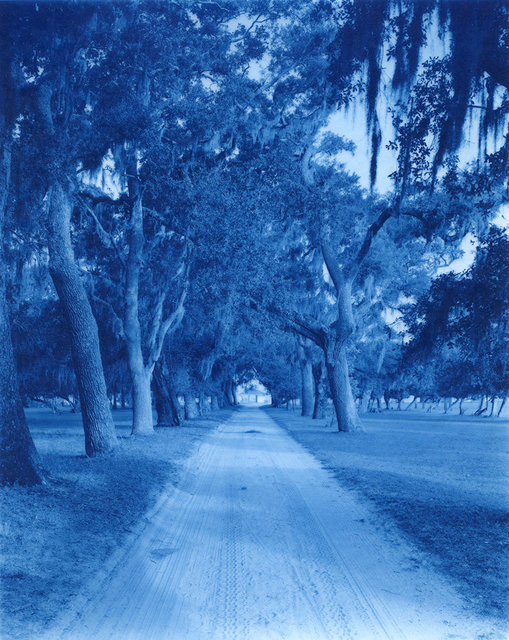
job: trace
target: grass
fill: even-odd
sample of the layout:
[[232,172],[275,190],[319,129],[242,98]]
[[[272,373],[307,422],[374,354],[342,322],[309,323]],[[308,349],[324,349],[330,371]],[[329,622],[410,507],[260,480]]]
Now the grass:
[[115,411],[114,416],[120,441],[118,451],[109,457],[89,459],[85,455],[80,415],[68,413],[57,415],[47,410],[30,409],[26,412],[30,428],[44,465],[51,475],[51,482],[46,486],[29,488],[7,487],[1,489],[2,523],[0,529],[2,614],[0,632],[2,640],[36,638],[125,539],[168,484],[177,484],[183,463],[204,436],[228,418],[232,411],[220,411],[188,423],[183,427],[158,430],[153,437],[129,438],[131,418],[130,411]]
[[509,501],[507,490],[509,463],[509,422],[500,420],[394,411],[363,416],[365,432],[352,434],[339,433],[322,421],[315,421],[284,410],[269,410],[270,415],[333,472],[340,482],[357,492],[361,499],[369,501],[390,526],[394,524],[426,555],[434,566],[452,581],[470,609],[482,615],[507,620],[509,599],[508,580]]

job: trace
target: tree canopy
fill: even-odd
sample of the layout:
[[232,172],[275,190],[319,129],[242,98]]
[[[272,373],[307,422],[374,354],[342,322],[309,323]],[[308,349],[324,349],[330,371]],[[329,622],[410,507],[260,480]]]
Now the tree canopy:
[[[12,394],[12,377],[2,382],[19,409],[1,405],[2,437],[7,444],[19,436],[33,452],[19,406],[61,397],[82,411],[87,454],[110,453],[117,444],[109,407],[128,402],[133,408],[133,434],[153,433],[152,404],[156,404],[159,426],[182,423],[181,400],[188,417],[222,403],[235,403],[235,383],[256,376],[279,404],[301,395],[305,412],[321,415],[329,395],[340,431],[360,429],[356,402],[359,397],[398,393],[504,397],[508,387],[505,367],[507,290],[503,283],[507,236],[491,224],[508,200],[509,20],[506,2],[454,0],[336,0],[225,2],[12,2],[0,4],[2,36],[0,94],[2,155],[1,210],[3,323],[15,348],[1,355],[19,372],[20,395]],[[480,240],[475,261],[463,275],[436,276],[460,255],[462,242],[469,232]],[[370,154],[365,160],[342,116],[357,109],[363,113],[363,139]],[[471,372],[459,386],[450,376],[457,365]],[[14,462],[7,457],[2,478],[11,481]],[[361,164],[369,185],[353,169]]]

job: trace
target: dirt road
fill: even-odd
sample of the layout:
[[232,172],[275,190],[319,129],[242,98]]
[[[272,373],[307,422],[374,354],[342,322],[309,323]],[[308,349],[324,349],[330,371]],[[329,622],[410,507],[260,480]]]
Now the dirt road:
[[77,603],[49,638],[61,637],[67,640],[206,640],[268,640],[403,639],[478,638],[482,632],[482,623],[464,610],[457,595],[403,540],[397,539],[350,492],[343,490],[321,465],[260,409],[243,408],[201,445],[189,462],[178,491],[163,501],[151,516],[142,533],[123,550],[114,569]]

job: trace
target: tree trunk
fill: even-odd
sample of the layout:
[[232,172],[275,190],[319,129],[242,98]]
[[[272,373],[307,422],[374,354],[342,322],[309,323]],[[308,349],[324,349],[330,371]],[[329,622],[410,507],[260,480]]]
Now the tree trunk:
[[371,398],[372,393],[369,389],[365,391],[364,391],[360,400],[360,409],[361,413],[367,413],[369,410],[369,406]]
[[[17,373],[12,344],[8,307],[6,298],[5,265],[3,254],[3,246],[5,211],[10,181],[11,151],[9,144],[4,141],[0,169],[0,457],[0,485],[17,483],[28,486],[44,483],[45,475],[26,422],[18,386]],[[5,136],[9,136],[10,131],[5,131]]]
[[463,406],[463,404],[464,398],[461,398],[459,404],[459,416],[464,415]]
[[207,396],[204,392],[200,392],[199,397],[199,409],[200,415],[205,415],[211,412],[211,406],[210,404]]
[[311,358],[304,344],[304,340],[300,339],[298,344],[299,360],[301,375],[301,416],[310,417],[313,415],[314,401],[314,395],[313,391],[314,383]]
[[72,354],[79,392],[85,438],[85,447],[87,455],[92,456],[108,453],[118,444],[107,393],[100,351],[97,324],[75,262],[70,233],[70,225],[72,209],[72,199],[65,189],[57,182],[53,187],[48,222],[49,271],[57,292],[70,330]]
[[132,372],[132,393],[133,415],[132,435],[151,435],[154,433],[153,422],[152,403],[151,384],[151,375],[143,366]]
[[157,415],[157,428],[179,426],[181,423],[180,415],[178,409],[178,401],[172,391],[168,386],[168,381],[164,376],[162,363],[158,363],[154,370],[153,380],[155,404]]
[[313,365],[312,369],[314,384],[314,398],[313,419],[324,419],[327,403],[327,398],[325,390],[324,370],[324,366],[322,362]]
[[214,411],[218,410],[220,409],[217,395],[216,394],[212,394],[211,397],[211,410]]
[[184,394],[185,412],[185,416],[186,420],[190,420],[195,418],[199,416],[199,412],[194,392],[187,392]]
[[347,432],[360,430],[362,427],[357,413],[350,383],[346,353],[346,344],[353,331],[354,325],[351,297],[351,281],[343,281],[336,283],[337,303],[337,318],[331,327],[325,338],[324,351],[330,389],[337,420],[338,430]]
[[237,402],[235,395],[233,380],[230,378],[226,378],[224,381],[222,386],[223,390],[223,394],[226,406],[236,406]]
[[412,400],[407,406],[405,409],[407,411],[414,405],[416,404],[418,397],[416,396],[414,396]]
[[484,408],[483,409],[484,401],[485,399],[483,395],[481,397],[480,403],[478,408],[474,413],[475,416],[479,416],[482,415],[483,412],[487,410],[488,403],[486,403],[486,407]]
[[301,396],[301,415],[310,417],[313,415],[314,403],[314,394],[313,390],[314,384],[311,362],[306,362],[301,368],[302,381]]
[[361,427],[354,401],[349,378],[348,367],[345,350],[343,347],[332,359],[327,359],[326,363],[331,395],[336,415],[339,431],[348,432],[359,430]]
[[26,422],[18,387],[17,374],[12,347],[8,311],[5,295],[5,280],[2,264],[0,276],[0,456],[0,485],[19,483],[27,486],[44,483],[45,475]]
[[497,413],[497,417],[500,417],[502,413],[504,406],[505,406],[507,397],[505,395],[500,405],[499,409]]
[[234,406],[238,406],[238,402],[236,394],[236,386],[232,377],[230,380],[230,392],[232,400],[232,405]]
[[150,435],[154,433],[152,413],[151,384],[151,371],[146,369],[143,356],[141,327],[139,319],[139,281],[144,240],[143,231],[143,213],[142,202],[134,164],[129,170],[129,193],[132,200],[131,221],[129,237],[129,250],[126,267],[126,293],[124,327],[128,357],[128,361],[133,387],[133,421],[132,434]]
[[225,382],[223,390],[223,402],[225,407],[232,406],[233,402],[232,401],[231,394],[229,393],[228,384],[229,383]]
[[271,399],[271,405],[273,408],[277,408],[281,407],[282,401],[279,395],[270,391]]

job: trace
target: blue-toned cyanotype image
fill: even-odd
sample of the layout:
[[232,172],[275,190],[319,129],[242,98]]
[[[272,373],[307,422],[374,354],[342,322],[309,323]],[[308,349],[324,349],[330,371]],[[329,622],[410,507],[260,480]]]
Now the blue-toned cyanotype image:
[[509,306],[509,6],[506,0],[117,0],[0,1],[0,638],[9,640],[502,640],[508,636]]

